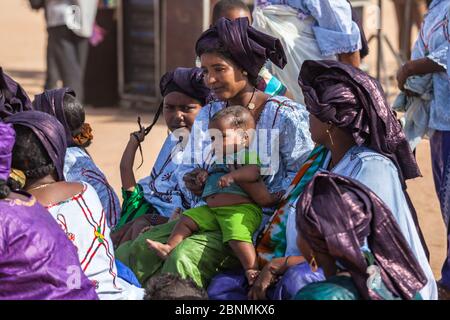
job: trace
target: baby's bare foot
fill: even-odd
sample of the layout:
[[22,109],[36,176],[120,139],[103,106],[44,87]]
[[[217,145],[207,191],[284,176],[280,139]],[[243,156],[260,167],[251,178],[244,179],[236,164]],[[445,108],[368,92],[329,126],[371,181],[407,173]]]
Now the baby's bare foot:
[[171,246],[167,245],[169,244],[165,244],[155,241],[154,241],[147,239],[146,241],[149,249],[155,251],[156,253],[160,258],[165,260],[168,256],[172,250]]

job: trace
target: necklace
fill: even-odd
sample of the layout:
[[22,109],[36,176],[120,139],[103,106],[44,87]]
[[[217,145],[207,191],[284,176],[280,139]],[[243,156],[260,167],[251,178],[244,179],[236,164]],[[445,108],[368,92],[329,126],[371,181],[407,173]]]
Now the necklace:
[[49,183],[43,184],[36,187],[35,187],[28,189],[28,191],[37,190],[44,188],[54,183],[55,182],[51,182]]
[[250,98],[249,102],[246,107],[250,110],[256,109],[254,108],[256,107],[254,103],[252,103],[252,101],[256,92],[256,87],[255,87],[252,94],[251,98]]

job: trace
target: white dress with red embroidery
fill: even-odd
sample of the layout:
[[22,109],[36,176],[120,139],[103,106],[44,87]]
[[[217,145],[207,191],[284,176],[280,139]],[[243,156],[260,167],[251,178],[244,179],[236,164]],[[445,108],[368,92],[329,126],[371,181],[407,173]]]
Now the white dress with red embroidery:
[[91,185],[83,182],[83,191],[67,200],[47,207],[48,210],[58,223],[76,247],[83,271],[86,275],[93,283],[100,299],[109,300],[134,300],[143,298],[144,290],[132,285],[118,277],[113,246],[110,236],[110,230],[106,222],[106,217],[97,193]]

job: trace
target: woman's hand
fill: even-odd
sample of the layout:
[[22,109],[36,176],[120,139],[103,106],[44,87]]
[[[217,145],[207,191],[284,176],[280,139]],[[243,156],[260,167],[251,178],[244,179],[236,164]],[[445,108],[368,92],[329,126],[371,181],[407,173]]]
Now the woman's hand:
[[130,134],[130,140],[132,140],[136,142],[137,143],[142,143],[145,139],[145,128],[143,127],[139,130],[141,131],[137,131]]
[[183,181],[185,182],[186,188],[190,190],[191,192],[197,196],[201,196],[206,181],[208,177],[208,172],[203,169],[197,168],[192,171],[188,173],[183,177]]
[[262,270],[256,279],[248,294],[248,298],[251,300],[267,300],[266,294],[268,289],[276,280],[275,275],[271,271],[271,263],[268,263]]
[[405,89],[404,86],[408,77],[410,76],[410,68],[408,63],[406,63],[398,70],[397,75],[398,88],[402,91],[406,90]]

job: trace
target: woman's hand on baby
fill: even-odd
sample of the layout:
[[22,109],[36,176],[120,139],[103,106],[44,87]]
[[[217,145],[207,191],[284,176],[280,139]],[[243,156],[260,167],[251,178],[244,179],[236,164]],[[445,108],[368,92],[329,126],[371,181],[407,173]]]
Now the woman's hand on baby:
[[188,173],[183,177],[183,181],[185,182],[186,188],[196,195],[199,196],[202,194],[205,183],[208,176],[208,172],[206,170],[199,168],[197,168],[192,171]]
[[218,181],[218,185],[221,189],[222,188],[228,187],[235,182],[234,177],[232,173],[230,173],[223,175]]

